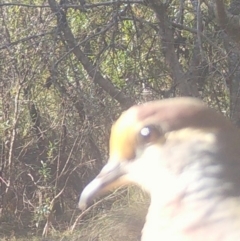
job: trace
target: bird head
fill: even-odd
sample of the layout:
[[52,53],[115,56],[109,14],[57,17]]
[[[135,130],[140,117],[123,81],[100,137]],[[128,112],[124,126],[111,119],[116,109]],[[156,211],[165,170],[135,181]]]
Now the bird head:
[[[198,188],[200,189],[205,185],[214,185],[215,181],[208,181],[208,177],[214,176],[217,179],[226,174],[221,172],[223,168],[228,173],[219,163],[226,157],[236,149],[235,147],[229,147],[228,142],[234,134],[236,130],[224,117],[205,105],[199,100],[192,98],[176,98],[150,102],[144,104],[133,106],[122,114],[112,127],[111,132],[109,150],[109,159],[107,164],[103,168],[98,175],[82,192],[79,203],[79,208],[84,209],[90,200],[103,193],[114,188],[131,183],[139,185],[153,196],[158,196],[161,194],[160,198],[163,202],[190,190]],[[207,177],[201,182],[197,185],[193,184],[195,180],[200,180],[202,176]]]

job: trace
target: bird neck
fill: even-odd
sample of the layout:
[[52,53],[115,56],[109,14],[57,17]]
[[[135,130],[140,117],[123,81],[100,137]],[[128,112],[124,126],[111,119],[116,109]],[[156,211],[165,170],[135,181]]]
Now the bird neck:
[[[224,198],[224,189],[230,189],[229,184],[224,186],[218,179],[207,176],[200,181],[192,182],[190,186],[184,186],[185,181],[183,180],[187,177],[182,176],[177,185],[170,187],[166,187],[166,189],[174,191],[166,191],[163,196],[156,192],[151,192],[151,201],[146,219],[146,222],[143,230],[142,241],[177,240],[194,240],[188,237],[196,237],[196,234],[201,234],[202,230],[211,230],[211,226],[218,227],[218,229],[225,229],[229,231],[233,227],[229,227],[224,223],[231,220],[231,226],[234,222],[238,229],[240,228],[240,221],[239,223],[240,211],[235,208],[240,206],[239,197],[234,197]],[[216,235],[220,236],[221,231],[216,230]],[[217,238],[209,240],[221,240]],[[178,237],[175,239],[172,237]]]

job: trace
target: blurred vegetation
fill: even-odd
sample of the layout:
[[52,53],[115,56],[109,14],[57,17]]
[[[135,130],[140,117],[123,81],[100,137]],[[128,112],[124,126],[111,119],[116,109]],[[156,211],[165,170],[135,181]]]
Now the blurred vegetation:
[[[108,158],[108,142],[111,125],[121,112],[136,103],[178,96],[194,96],[202,99],[208,104],[230,118],[236,125],[240,126],[240,102],[239,94],[240,84],[239,25],[240,0],[226,2],[210,0],[169,1],[149,0],[110,1],[84,0],[36,0],[4,1],[0,2],[0,74],[0,182],[1,188],[0,205],[0,240],[7,240],[53,240],[119,240],[123,238],[129,241],[139,239],[149,198],[134,188],[121,190],[96,203],[83,213],[76,209],[78,198],[83,188],[99,171]],[[217,12],[222,8],[223,12]]]

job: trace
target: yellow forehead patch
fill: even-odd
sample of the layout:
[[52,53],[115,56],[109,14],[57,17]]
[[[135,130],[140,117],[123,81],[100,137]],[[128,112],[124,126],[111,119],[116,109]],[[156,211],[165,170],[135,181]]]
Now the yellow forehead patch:
[[110,141],[109,146],[109,151],[110,161],[129,160],[133,158],[135,154],[136,140],[136,136],[140,128],[140,124],[137,118],[137,110],[134,106],[128,110],[122,113],[122,114],[119,118],[113,125],[111,131]]

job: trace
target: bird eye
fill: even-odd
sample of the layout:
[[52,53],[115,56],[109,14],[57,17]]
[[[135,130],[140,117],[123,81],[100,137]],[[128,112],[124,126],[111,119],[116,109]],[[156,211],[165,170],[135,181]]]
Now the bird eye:
[[147,126],[141,129],[139,135],[139,142],[142,144],[146,144],[155,142],[162,134],[161,130],[157,126],[151,125],[149,126]]

